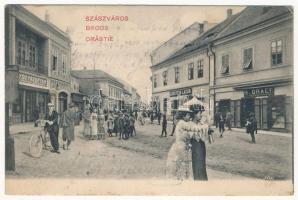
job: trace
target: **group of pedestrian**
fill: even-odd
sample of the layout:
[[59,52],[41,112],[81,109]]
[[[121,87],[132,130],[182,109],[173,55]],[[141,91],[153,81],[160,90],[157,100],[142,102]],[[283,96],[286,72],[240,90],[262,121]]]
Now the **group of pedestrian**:
[[[227,115],[224,115],[220,112],[216,112],[215,115],[214,120],[216,128],[218,127],[219,129],[220,137],[222,138],[224,134],[225,130],[225,126],[226,128],[227,126],[228,130],[231,130],[233,116],[229,110],[226,114]],[[251,143],[256,143],[255,138],[255,134],[257,134],[257,122],[255,118],[255,116],[253,112],[250,112],[246,121],[245,128],[246,126],[246,133],[250,134],[252,139]]]
[[55,107],[53,103],[48,103],[48,112],[46,116],[46,123],[44,129],[49,133],[51,144],[53,149],[50,151],[56,153],[60,154],[59,147],[59,127],[62,128],[62,135],[63,143],[62,147],[65,151],[70,149],[69,147],[71,143],[74,139],[74,129],[76,117],[76,113],[74,107],[75,107],[73,103],[69,103],[67,110],[62,113],[59,121],[59,115],[55,109]]
[[88,138],[93,140],[96,139],[105,139],[107,131],[108,137],[112,137],[114,133],[117,138],[119,133],[119,139],[127,139],[136,135],[135,122],[135,113],[131,112],[132,113],[117,111],[111,111],[105,114],[102,110],[96,108],[90,109],[86,108],[83,118],[84,118],[84,130],[83,135]]

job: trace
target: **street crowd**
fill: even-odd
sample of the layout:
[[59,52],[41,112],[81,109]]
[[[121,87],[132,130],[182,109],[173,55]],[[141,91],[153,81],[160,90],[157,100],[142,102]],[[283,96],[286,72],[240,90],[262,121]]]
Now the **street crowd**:
[[[214,143],[213,132],[211,125],[211,118],[208,111],[203,109],[197,110],[193,110],[189,109],[178,111],[173,118],[173,127],[170,136],[175,135],[175,140],[169,151],[167,159],[167,177],[179,179],[207,180],[206,163],[206,143]],[[162,124],[160,137],[167,137],[167,117],[166,113],[156,112],[145,110],[137,110],[132,112],[117,110],[107,112],[97,107],[90,106],[85,108],[82,118],[84,123],[84,128],[82,134],[86,139],[93,140],[105,140],[107,133],[109,137],[117,136],[121,140],[127,140],[131,137],[136,136],[135,123],[137,119],[141,125],[145,125],[145,119],[149,118],[152,124],[156,117],[159,125]],[[68,150],[71,143],[74,139],[74,128],[77,115],[74,109],[74,105],[70,103],[67,110],[63,112],[59,119],[58,114],[55,110],[53,104],[49,103],[49,111],[45,128],[50,136],[51,143],[53,148],[52,152],[60,153],[58,140],[59,132],[59,127],[62,128],[63,149]],[[216,112],[214,121],[217,128],[219,127],[220,138],[222,138],[226,125],[231,131],[231,122],[232,116],[229,111],[224,117],[221,112]],[[247,133],[251,133],[252,143],[256,143],[254,135],[257,130],[257,124],[253,113],[250,113],[246,123]]]
[[108,112],[98,108],[87,107],[83,114],[84,128],[83,135],[87,138],[92,140],[96,140],[105,139],[107,133],[110,138],[114,133],[117,138],[119,134],[119,140],[123,139],[126,140],[136,135],[135,122],[138,117],[138,112],[132,112],[116,110]]

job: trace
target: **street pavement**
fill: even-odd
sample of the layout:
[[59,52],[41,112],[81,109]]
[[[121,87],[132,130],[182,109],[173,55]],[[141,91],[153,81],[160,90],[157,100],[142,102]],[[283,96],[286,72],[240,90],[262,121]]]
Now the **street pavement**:
[[[176,137],[171,136],[160,138],[161,128],[155,121],[153,125],[147,122],[143,127],[137,123],[136,129],[138,134],[128,140],[119,140],[118,137],[108,137],[104,140],[92,141],[86,139],[81,135],[83,124],[77,126],[75,130],[76,137],[69,150],[61,150],[61,154],[51,153],[50,151],[44,150],[41,158],[32,158],[28,152],[28,144],[30,136],[37,133],[15,134],[15,148],[16,172],[6,172],[7,177],[12,178],[37,178],[41,177],[66,178],[90,178],[113,179],[165,179],[165,171],[167,154]],[[207,144],[207,170],[209,180],[224,180],[260,179],[287,180],[292,178],[292,139],[289,137],[284,137],[276,135],[256,135],[256,144],[249,143],[250,137],[248,134],[234,130],[225,132],[224,137],[220,139],[217,129],[214,133],[215,141],[213,144]],[[168,135],[171,133],[172,125],[168,123]],[[62,144],[61,133],[60,135],[60,144]]]

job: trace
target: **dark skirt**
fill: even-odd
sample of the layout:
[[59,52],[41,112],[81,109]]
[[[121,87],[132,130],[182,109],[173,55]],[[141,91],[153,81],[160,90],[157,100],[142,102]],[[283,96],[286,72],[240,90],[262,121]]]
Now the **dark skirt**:
[[197,140],[193,139],[191,141],[192,148],[191,146],[192,152],[192,164],[194,180],[208,180],[206,168],[206,149],[205,144],[204,142],[200,140],[199,143]]
[[64,141],[66,140],[73,141],[74,139],[74,126],[66,126],[64,127],[63,128],[63,133],[62,137]]

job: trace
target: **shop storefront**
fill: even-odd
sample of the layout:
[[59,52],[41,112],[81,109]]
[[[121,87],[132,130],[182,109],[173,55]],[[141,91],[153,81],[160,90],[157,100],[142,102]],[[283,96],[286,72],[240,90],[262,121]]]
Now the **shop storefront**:
[[48,110],[47,104],[50,102],[54,103],[58,112],[61,113],[67,109],[67,105],[69,101],[69,90],[70,84],[55,80],[49,78],[45,76],[33,74],[28,72],[20,71],[19,74],[19,87],[18,98],[15,104],[10,104],[9,108],[9,115],[11,123],[17,123],[32,122],[38,119],[44,119]]
[[15,104],[10,104],[10,117],[11,123],[15,123],[32,122],[40,118],[44,118],[47,111],[47,105],[50,100],[50,97],[48,87],[48,81],[45,77],[30,75],[26,73],[20,72],[19,75],[19,95],[17,100]]
[[[272,130],[286,132],[292,130],[293,103],[291,94],[287,94],[288,89],[283,86],[279,87],[279,86],[274,87],[272,86],[267,87],[261,86],[263,87],[243,88],[235,88],[243,92],[243,96],[239,99],[234,100],[232,99],[221,99],[216,102],[217,110],[225,115],[227,112],[231,112],[233,116],[232,126],[237,127],[245,127],[246,121],[248,118],[250,113],[254,114],[257,121],[258,129],[268,130]],[[274,91],[278,90],[278,92]]]

